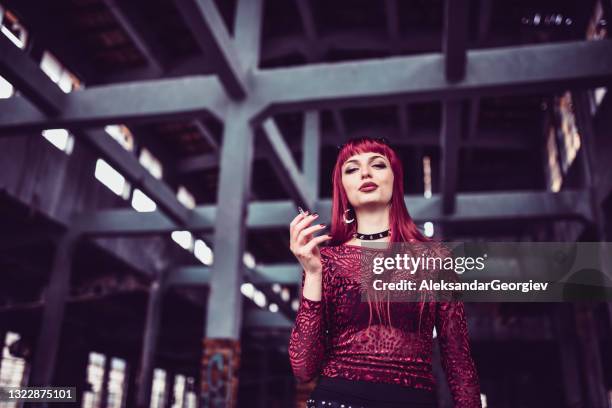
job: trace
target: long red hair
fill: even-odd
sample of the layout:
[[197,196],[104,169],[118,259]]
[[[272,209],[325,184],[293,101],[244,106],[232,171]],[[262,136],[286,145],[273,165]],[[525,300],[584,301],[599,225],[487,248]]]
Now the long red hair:
[[[389,220],[391,232],[390,244],[395,243],[407,242],[414,240],[421,242],[437,241],[424,236],[419,230],[409,213],[405,203],[404,194],[404,180],[402,163],[393,149],[387,144],[379,139],[368,137],[350,139],[339,151],[332,175],[333,194],[332,198],[331,235],[330,245],[341,245],[350,240],[357,229],[357,222],[346,224],[343,218],[346,209],[353,209],[349,202],[344,188],[342,184],[342,165],[351,157],[357,154],[368,153],[376,153],[388,158],[394,176],[392,196],[390,202],[390,209]],[[381,322],[386,319],[391,327],[390,299],[380,299],[376,292],[372,300],[368,294],[368,303],[370,307],[370,325],[372,320],[372,304]],[[419,329],[425,302],[421,301],[419,305]]]

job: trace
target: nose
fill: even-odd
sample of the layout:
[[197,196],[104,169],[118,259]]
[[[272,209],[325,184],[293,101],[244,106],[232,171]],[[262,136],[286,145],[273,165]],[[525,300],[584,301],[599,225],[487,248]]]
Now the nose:
[[363,166],[361,169],[361,174],[362,178],[371,177],[370,170],[369,166]]

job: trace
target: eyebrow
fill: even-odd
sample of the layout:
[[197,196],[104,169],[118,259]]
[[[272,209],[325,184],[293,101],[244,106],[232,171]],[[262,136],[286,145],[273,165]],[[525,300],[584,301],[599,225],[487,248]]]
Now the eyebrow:
[[[374,155],[368,159],[368,163],[378,158],[380,158],[384,159],[384,157],[380,155]],[[355,159],[350,159],[352,160],[347,160],[345,163],[345,165],[352,162],[357,163],[359,163],[359,161]]]

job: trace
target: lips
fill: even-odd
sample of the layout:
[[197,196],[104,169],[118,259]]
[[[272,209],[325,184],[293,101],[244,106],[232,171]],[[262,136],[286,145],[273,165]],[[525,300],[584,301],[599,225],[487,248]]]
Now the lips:
[[365,192],[373,191],[373,190],[377,189],[378,185],[374,183],[370,182],[365,182],[359,189],[360,191]]

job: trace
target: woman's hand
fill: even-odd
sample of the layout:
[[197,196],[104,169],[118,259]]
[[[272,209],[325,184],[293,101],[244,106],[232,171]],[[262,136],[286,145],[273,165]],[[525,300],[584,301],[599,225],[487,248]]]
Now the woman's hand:
[[299,262],[302,266],[306,274],[312,276],[322,273],[322,266],[320,253],[318,247],[319,244],[332,238],[327,234],[313,237],[314,233],[325,228],[325,224],[309,225],[319,216],[316,213],[311,215],[306,212],[297,215],[290,224],[290,249]]

